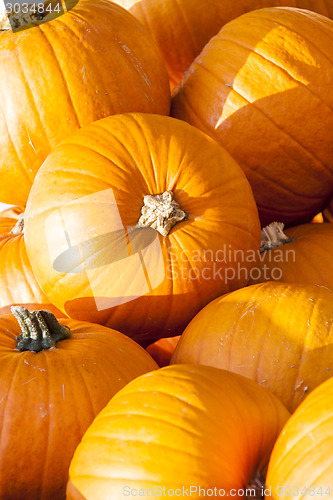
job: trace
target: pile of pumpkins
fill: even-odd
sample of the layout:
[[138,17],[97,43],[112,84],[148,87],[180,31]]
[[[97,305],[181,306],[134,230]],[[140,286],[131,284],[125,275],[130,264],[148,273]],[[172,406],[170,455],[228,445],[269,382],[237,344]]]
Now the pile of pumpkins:
[[333,60],[333,0],[116,0],[81,0],[68,4],[64,15],[44,18],[13,31],[2,26],[0,34],[0,201],[12,206],[0,214],[0,496],[1,500],[118,500],[124,497],[247,498],[333,497]]

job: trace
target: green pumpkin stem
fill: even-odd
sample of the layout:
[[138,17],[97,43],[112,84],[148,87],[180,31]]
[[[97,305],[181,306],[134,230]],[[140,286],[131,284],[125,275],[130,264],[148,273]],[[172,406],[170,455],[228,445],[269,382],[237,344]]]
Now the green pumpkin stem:
[[30,312],[27,308],[20,306],[12,306],[11,311],[18,322],[22,332],[17,338],[17,342],[16,349],[20,351],[28,351],[38,352],[50,349],[55,346],[57,342],[66,339],[70,338],[70,331],[68,327],[60,324],[53,314],[48,310],[34,311]]
[[163,236],[167,236],[172,227],[177,223],[188,218],[188,214],[182,210],[181,210],[179,205],[173,198],[173,191],[165,191],[164,193],[157,195],[146,195],[143,200],[144,204],[141,210],[141,216],[138,221],[137,227],[150,227],[158,231]]

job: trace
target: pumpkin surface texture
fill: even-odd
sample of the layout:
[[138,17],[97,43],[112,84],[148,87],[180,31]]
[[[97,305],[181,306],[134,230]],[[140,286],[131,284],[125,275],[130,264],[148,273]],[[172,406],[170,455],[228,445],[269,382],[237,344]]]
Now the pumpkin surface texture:
[[311,10],[329,17],[333,18],[333,5],[331,0],[238,0],[234,1],[226,0],[180,0],[176,2],[172,0],[116,0],[116,3],[129,10],[151,34],[158,45],[165,60],[169,75],[171,88],[175,87],[180,81],[184,73],[211,38],[219,32],[223,25],[246,12],[267,7],[277,7],[282,6],[297,7]]
[[[279,432],[290,415],[273,394],[252,381],[236,374],[206,366],[179,365],[163,368],[133,381],[117,394],[97,417],[85,434],[74,455],[70,468],[70,482],[67,489],[68,500],[83,498],[90,500],[121,500],[129,490],[146,491],[158,487],[165,488],[164,498],[172,498],[172,492],[183,499],[182,488],[189,492],[190,485],[212,491],[214,487],[218,490],[224,489],[227,497],[231,489],[244,489],[255,480],[263,480],[272,448]],[[198,492],[192,491],[191,499],[202,498]],[[242,498],[236,494],[235,499]]]
[[80,0],[77,5],[63,15],[46,23],[18,32],[2,32],[0,36],[0,154],[0,201],[11,204],[25,205],[36,172],[52,148],[73,131],[89,123],[112,114],[133,111],[168,114],[170,101],[168,78],[163,59],[153,41],[138,21],[125,10],[107,0]]
[[[330,90],[333,83],[333,67],[331,53],[333,38],[333,21],[321,15],[305,10],[282,7],[262,9],[245,14],[225,25],[217,35],[213,37],[190,67],[174,93],[172,101],[172,115],[189,122],[216,139],[238,160],[250,182],[257,203],[262,227],[279,220],[289,226],[311,221],[313,217],[325,207],[333,192],[333,94]],[[312,119],[304,120],[305,113]]]
[[278,438],[271,457],[268,470],[266,486],[271,490],[273,500],[280,498],[286,500],[290,490],[301,496],[311,496],[317,498],[323,497],[332,498],[333,444],[333,379],[331,378],[314,390],[299,407],[287,422]]
[[94,418],[116,392],[135,377],[157,368],[156,364],[149,355],[129,338],[116,331],[97,325],[61,318],[61,325],[46,311],[29,313],[27,309],[14,306],[13,311],[22,328],[22,333],[13,315],[5,315],[0,317],[0,485],[0,498],[4,500],[64,500],[70,460],[83,434]]
[[289,285],[282,283],[270,282],[251,286],[237,291],[215,300],[198,313],[185,330],[175,350],[171,363],[196,363],[227,369],[253,379],[261,385],[272,391],[290,411],[294,411],[309,392],[332,375],[333,369],[333,292],[324,287],[307,285]]
[[273,223],[262,230],[262,239],[261,252],[258,257],[256,272],[251,272],[250,283],[252,284],[265,281],[276,280],[288,283],[296,283],[322,285],[333,290],[333,264],[332,260],[333,250],[333,224],[310,223],[288,228],[284,231],[281,224]]
[[[200,309],[216,296],[246,285],[253,263],[246,255],[259,249],[260,228],[257,210],[250,187],[240,167],[219,145],[194,127],[169,117],[136,113],[113,116],[91,124],[62,142],[49,156],[39,171],[30,194],[26,212],[25,239],[33,270],[44,292],[54,304],[71,317],[103,324],[117,329],[146,345],[160,338],[177,335]],[[231,256],[228,262],[219,257],[224,248]],[[236,272],[242,256],[243,273]]]
[[[51,304],[40,288],[33,274],[27,254],[22,230],[23,228],[22,209],[19,207],[14,207],[0,212],[0,314],[6,314],[10,313],[10,306],[19,304],[34,309],[48,309],[58,317],[65,315]],[[22,225],[18,222],[22,220]]]

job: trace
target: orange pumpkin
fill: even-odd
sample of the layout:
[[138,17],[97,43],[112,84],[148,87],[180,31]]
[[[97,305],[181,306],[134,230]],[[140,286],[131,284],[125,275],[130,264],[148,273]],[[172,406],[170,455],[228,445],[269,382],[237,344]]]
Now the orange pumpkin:
[[305,400],[287,422],[278,438],[273,450],[269,464],[266,485],[271,492],[271,498],[275,500],[279,499],[284,500],[290,499],[290,495],[319,498],[332,498],[332,482],[333,460],[332,447],[333,425],[333,379],[331,378],[314,390]]
[[212,37],[217,34],[224,24],[249,11],[266,7],[272,7],[287,6],[308,9],[333,18],[333,5],[331,0],[320,1],[316,0],[238,0],[234,1],[226,0],[180,0],[176,2],[172,0],[115,0],[116,3],[129,10],[142,24],[150,33],[155,40],[163,55],[169,74],[171,88],[175,87],[180,81],[184,73]]
[[[40,288],[32,271],[30,263],[27,255],[23,233],[23,228],[22,209],[19,207],[14,207],[0,212],[0,315],[10,313],[10,306],[17,304],[36,309],[48,309],[58,317],[65,316],[62,312],[52,305]],[[17,221],[21,220],[21,224]]]
[[147,351],[161,368],[170,364],[171,357],[180,338],[180,336],[176,336],[174,337],[166,338],[162,338],[150,345],[146,349]]
[[333,222],[333,197],[332,199],[328,205],[325,209],[323,213],[323,216],[324,222]]
[[273,223],[262,230],[262,244],[256,268],[251,271],[250,282],[252,284],[273,280],[282,281],[286,283],[297,283],[323,285],[333,290],[333,264],[332,260],[333,250],[333,226],[329,224],[305,224],[289,228],[283,231],[283,224]]
[[0,497],[4,500],[58,500],[64,498],[70,461],[83,434],[94,418],[116,392],[135,377],[157,368],[156,364],[149,355],[129,338],[116,331],[97,325],[62,318],[60,326],[51,314],[45,311],[30,313],[24,308],[14,307],[13,311],[21,325],[22,333],[13,315],[0,316],[0,424],[1,432],[0,461]]
[[74,8],[63,15],[48,22],[19,32],[2,32],[0,38],[0,63],[2,103],[0,111],[0,200],[10,204],[25,205],[36,172],[53,147],[70,133],[89,123],[112,114],[133,111],[169,114],[170,95],[167,72],[162,57],[153,41],[138,21],[125,10],[107,0],[81,0]]
[[[39,171],[30,194],[26,214],[25,239],[33,270],[44,292],[57,307],[71,317],[103,324],[118,329],[146,346],[159,338],[177,335],[203,306],[217,296],[246,285],[253,261],[244,258],[242,273],[237,272],[240,259],[249,253],[255,253],[259,247],[260,229],[257,211],[250,187],[240,167],[219,145],[194,127],[173,118],[146,114],[122,114],[96,122],[77,132],[53,150]],[[220,255],[224,252],[232,257],[227,261]]]
[[331,145],[333,140],[333,94],[330,90],[333,83],[333,66],[331,62],[331,51],[333,35],[333,21],[323,16],[304,10],[282,7],[254,11],[243,15],[227,24],[206,46],[187,71],[172,100],[172,115],[196,126],[220,142],[241,165],[252,187],[259,211],[262,227],[279,220],[289,226],[311,221],[314,216],[324,208],[333,192],[333,157]]
[[[138,378],[119,392],[96,418],[85,434],[74,455],[70,468],[70,482],[67,489],[67,500],[83,498],[91,500],[104,499],[117,499],[153,490],[155,496],[165,488],[165,498],[178,497],[185,498],[191,490],[191,499],[203,498],[203,491],[211,491],[206,495],[217,499],[219,495],[210,492],[225,490],[225,496],[232,496],[233,490],[240,490],[262,484],[270,454],[275,441],[289,414],[280,402],[269,392],[250,380],[230,372],[206,366],[179,365],[164,368]],[[242,498],[240,493],[233,498]],[[203,489],[199,497],[199,486]]]
[[244,288],[217,299],[212,302],[200,311],[184,331],[170,363],[196,363],[226,369],[251,378],[274,393],[290,411],[294,411],[309,392],[333,374],[333,292],[324,287],[305,285],[291,285],[280,283],[269,282]]

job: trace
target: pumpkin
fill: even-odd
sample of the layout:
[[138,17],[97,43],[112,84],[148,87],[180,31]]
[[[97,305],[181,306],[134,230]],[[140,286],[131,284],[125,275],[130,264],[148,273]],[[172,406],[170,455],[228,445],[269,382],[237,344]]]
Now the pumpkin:
[[112,114],[133,111],[169,114],[170,95],[167,72],[162,58],[157,47],[138,21],[125,10],[107,0],[80,0],[75,7],[59,17],[38,26],[14,33],[9,31],[0,34],[0,70],[1,76],[0,91],[3,95],[0,110],[0,173],[1,177],[0,201],[11,204],[25,205],[36,172],[53,147],[75,130],[89,123]]
[[308,222],[325,207],[333,191],[333,155],[331,145],[333,138],[333,95],[330,89],[333,83],[333,66],[331,62],[331,51],[333,35],[333,21],[323,16],[304,10],[282,7],[254,11],[243,15],[225,25],[215,37],[211,39],[187,71],[172,100],[172,115],[188,122],[202,130],[221,143],[241,165],[251,185],[257,203],[262,227],[279,220],[289,226]]
[[1,434],[0,459],[0,497],[4,500],[52,500],[64,499],[69,465],[73,454],[82,436],[96,415],[117,391],[134,378],[158,367],[149,354],[127,337],[116,331],[97,325],[65,319],[60,324],[49,311],[31,312],[19,306],[13,306],[13,315],[0,316],[0,422]]
[[230,0],[180,0],[176,2],[172,0],[115,0],[116,3],[129,10],[142,24],[150,33],[159,47],[164,58],[169,75],[171,88],[175,87],[180,81],[184,73],[212,37],[217,34],[224,24],[249,11],[266,7],[272,7],[287,6],[308,9],[333,18],[333,6],[331,0],[320,1],[316,0],[239,0],[231,2]]
[[290,498],[290,494],[305,497],[309,496],[317,498],[321,497],[332,498],[332,482],[333,460],[332,447],[333,425],[333,379],[330,378],[314,390],[303,402],[287,422],[278,438],[273,450],[269,464],[267,476],[267,487],[271,493],[271,498],[284,500]]
[[257,266],[251,271],[250,284],[273,280],[282,281],[288,283],[297,283],[323,285],[333,290],[333,265],[332,261],[333,249],[333,226],[329,224],[316,224],[310,223],[292,227],[283,231],[283,224],[273,223],[262,230],[262,237],[261,252],[258,257]]
[[162,338],[160,339],[146,348],[147,351],[152,357],[160,367],[166,366],[170,364],[171,357],[180,338],[180,336],[174,336],[176,337]]
[[[112,116],[89,125],[62,142],[49,156],[39,171],[30,194],[26,212],[25,239],[32,268],[46,296],[62,311],[72,318],[104,324],[121,331],[145,346],[160,338],[178,335],[200,309],[215,297],[246,285],[250,269],[254,264],[247,254],[256,253],[259,246],[260,228],[257,210],[250,187],[240,167],[220,146],[200,131],[181,121],[156,115],[134,113]],[[238,266],[244,269],[238,273]]]
[[49,301],[40,288],[32,271],[26,250],[23,232],[23,227],[22,208],[18,207],[14,207],[5,210],[0,213],[0,315],[10,313],[10,306],[17,304],[36,309],[48,309],[58,317],[64,316],[64,314],[54,306]]
[[179,365],[160,369],[150,374],[144,375],[131,382],[117,394],[96,418],[83,437],[75,453],[70,466],[70,482],[67,489],[67,500],[82,498],[89,500],[117,500],[127,496],[153,495],[165,490],[164,497],[169,498],[173,495],[184,498],[189,495],[191,486],[191,498],[202,498],[203,490],[199,496],[199,486],[214,498],[212,491],[225,491],[225,496],[231,496],[233,489],[237,490],[262,484],[271,450],[278,435],[290,414],[271,393],[252,381],[236,374],[206,366]]
[[333,197],[330,202],[323,212],[323,216],[324,222],[333,222]]
[[191,363],[207,365],[229,370],[250,378],[274,393],[292,413],[309,392],[333,374],[333,292],[324,287],[308,285],[290,285],[282,283],[268,282],[263,284],[253,285],[229,294],[213,301],[199,312],[184,331],[172,357],[171,363]]

